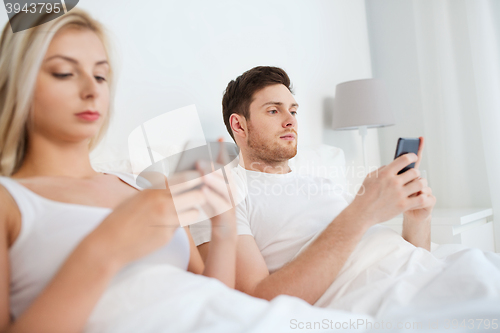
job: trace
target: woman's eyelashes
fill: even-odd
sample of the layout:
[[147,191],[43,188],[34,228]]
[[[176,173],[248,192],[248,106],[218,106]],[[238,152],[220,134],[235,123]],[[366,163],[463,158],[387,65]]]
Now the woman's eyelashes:
[[53,73],[52,75],[57,78],[63,79],[69,77],[73,75],[72,73]]
[[[60,79],[65,79],[70,77],[74,75],[71,73],[53,73],[52,75],[57,78]],[[106,80],[107,79],[103,76],[95,75],[94,78],[99,82],[105,82]]]
[[95,79],[99,82],[105,82],[106,80],[106,78],[102,76],[95,76]]

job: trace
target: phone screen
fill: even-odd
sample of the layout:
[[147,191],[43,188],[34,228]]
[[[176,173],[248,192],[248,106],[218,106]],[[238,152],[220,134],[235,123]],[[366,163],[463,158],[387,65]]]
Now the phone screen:
[[[235,159],[239,153],[239,149],[234,143],[222,142],[208,142],[207,145],[197,147],[181,152],[174,172],[180,172],[188,170],[196,170],[196,162],[202,160],[209,162],[213,164],[216,162],[220,152],[221,147],[223,146],[227,153],[231,161]],[[219,167],[215,167],[215,170],[219,169]]]
[[[399,138],[398,141],[394,159],[395,159],[402,155],[409,153],[413,153],[417,154],[420,143],[420,139],[418,138]],[[415,168],[415,163],[411,163],[411,164],[407,166],[398,172],[398,175],[407,171],[411,168]]]

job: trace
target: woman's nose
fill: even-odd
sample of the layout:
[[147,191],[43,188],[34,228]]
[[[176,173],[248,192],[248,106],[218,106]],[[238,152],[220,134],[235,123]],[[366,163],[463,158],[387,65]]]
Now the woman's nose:
[[95,76],[87,74],[83,76],[83,79],[81,91],[81,95],[82,99],[97,98],[99,95],[98,83],[94,77]]

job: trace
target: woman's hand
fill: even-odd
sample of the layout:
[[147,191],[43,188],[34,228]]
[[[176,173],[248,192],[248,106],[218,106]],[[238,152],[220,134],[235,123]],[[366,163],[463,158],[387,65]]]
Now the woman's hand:
[[179,215],[173,202],[172,195],[168,189],[162,189],[144,190],[121,204],[88,236],[99,243],[101,247],[111,260],[122,266],[132,261],[140,258],[158,249],[166,244],[180,225],[179,220],[191,218],[198,213],[193,209],[189,209],[192,205],[203,201],[200,195],[192,194],[190,203]]
[[207,215],[211,218],[212,232],[212,238],[217,237],[228,238],[236,238],[236,220],[235,211],[232,204],[228,185],[225,181],[221,168],[219,170],[203,176],[204,185],[202,189],[208,203],[203,207]]
[[203,185],[202,190],[208,203],[202,207],[209,218],[210,217],[212,228],[210,246],[204,258],[205,264],[203,275],[218,279],[229,287],[234,289],[235,283],[236,259],[237,233],[235,212],[232,191],[236,190],[233,185],[232,174],[226,167],[229,162],[222,141],[221,152],[215,164],[205,161],[199,161],[197,164],[198,171],[203,174]]
[[229,164],[230,160],[223,141],[219,139],[220,148],[216,163],[211,163],[207,161],[198,161],[197,166],[197,170],[203,174],[203,185],[202,190],[207,199],[207,204],[203,208],[208,217],[211,219],[212,231],[212,238],[219,236],[224,237],[236,237],[236,219],[231,190],[236,191],[232,177],[232,173],[224,167]]

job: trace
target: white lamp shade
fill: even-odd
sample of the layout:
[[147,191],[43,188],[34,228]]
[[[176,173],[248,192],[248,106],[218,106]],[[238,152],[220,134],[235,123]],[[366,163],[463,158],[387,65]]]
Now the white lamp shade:
[[383,81],[376,79],[364,79],[341,83],[336,86],[336,93],[334,101],[332,128],[338,130],[343,130],[356,129],[362,126],[371,127],[380,127],[394,125],[394,119],[389,102],[388,96]]

